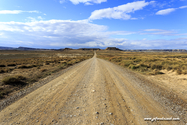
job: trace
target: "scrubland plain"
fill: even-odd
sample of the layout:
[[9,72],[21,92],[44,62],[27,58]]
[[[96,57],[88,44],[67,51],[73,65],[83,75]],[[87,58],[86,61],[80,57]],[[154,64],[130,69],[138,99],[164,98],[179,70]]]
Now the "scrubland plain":
[[45,78],[45,77],[61,70],[76,63],[77,63],[92,57],[93,55],[93,51],[70,50],[68,52],[67,50],[63,51],[48,50],[38,51],[22,51],[10,50],[6,51],[2,50],[0,53],[0,99],[2,99],[6,97],[15,91],[19,91],[19,90],[32,85],[33,83],[38,81],[40,79]]
[[132,52],[114,51],[99,51],[97,52],[98,58],[100,58],[105,59],[122,66],[134,70],[132,71],[137,71],[141,73],[150,75],[163,74],[162,70],[172,71],[177,73],[178,74],[187,74],[187,53],[171,52]]

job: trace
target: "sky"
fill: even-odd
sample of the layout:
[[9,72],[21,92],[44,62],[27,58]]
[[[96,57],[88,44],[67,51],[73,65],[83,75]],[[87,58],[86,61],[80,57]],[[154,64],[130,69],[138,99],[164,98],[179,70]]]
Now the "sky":
[[96,48],[117,47],[121,49],[187,49],[187,0],[114,0],[0,0],[0,46],[13,47],[17,47],[21,46],[28,47],[54,49],[65,48],[65,47],[77,49],[78,48]]

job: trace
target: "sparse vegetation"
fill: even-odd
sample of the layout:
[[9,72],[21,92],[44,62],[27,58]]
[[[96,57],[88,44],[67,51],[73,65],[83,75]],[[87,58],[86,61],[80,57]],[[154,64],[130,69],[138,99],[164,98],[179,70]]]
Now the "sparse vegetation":
[[80,62],[89,58],[93,57],[93,51],[72,50],[68,50],[66,51],[0,51],[0,60],[1,58],[0,67],[0,99],[4,98],[11,93],[17,90],[23,89],[25,87],[29,86],[43,78],[47,76],[57,72],[74,64]]
[[18,68],[29,68],[38,67],[35,65],[22,65],[18,66]]
[[171,70],[175,72],[180,75],[181,74],[187,74],[187,53],[180,53],[156,52],[132,52],[114,51],[98,51],[97,53],[97,57],[108,60],[124,67],[126,67],[135,71],[137,71],[146,74],[155,75],[160,74],[164,74],[160,71],[165,69],[169,71]]
[[16,75],[14,76],[7,76],[2,79],[3,84],[7,85],[20,86],[21,84],[21,86],[25,85],[24,79],[25,81],[26,79],[27,78],[21,75]]

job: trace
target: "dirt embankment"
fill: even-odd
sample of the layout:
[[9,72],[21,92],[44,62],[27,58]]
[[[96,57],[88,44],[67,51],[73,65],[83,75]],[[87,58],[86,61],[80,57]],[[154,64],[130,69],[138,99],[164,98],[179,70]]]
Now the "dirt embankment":
[[[96,58],[96,54],[93,58],[82,62],[74,66],[65,73],[17,101],[0,112],[0,123],[3,125],[16,124],[20,124],[24,125],[28,124],[35,125],[47,124],[84,125],[95,125],[99,124],[118,125],[126,124],[133,125],[143,125],[147,124],[160,125],[184,125],[187,121],[187,115],[186,113],[187,103],[184,99],[185,95],[177,96],[177,93],[164,86],[164,87],[151,79],[145,78],[145,76],[134,73],[128,70],[104,60]],[[144,118],[179,118],[179,121],[145,121]]]

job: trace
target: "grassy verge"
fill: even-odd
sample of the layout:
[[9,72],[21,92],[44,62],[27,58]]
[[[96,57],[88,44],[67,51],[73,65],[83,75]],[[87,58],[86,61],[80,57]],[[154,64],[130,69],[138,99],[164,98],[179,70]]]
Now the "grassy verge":
[[116,52],[108,51],[106,52],[104,51],[97,52],[97,57],[100,58],[111,61],[112,62],[122,66],[130,69],[134,71],[137,71],[144,74],[154,75],[159,74],[164,74],[160,71],[165,69],[169,71],[171,70],[175,72],[177,72],[177,74],[187,74],[187,53],[168,53],[156,52],[158,53],[152,52],[120,52],[114,51]]

